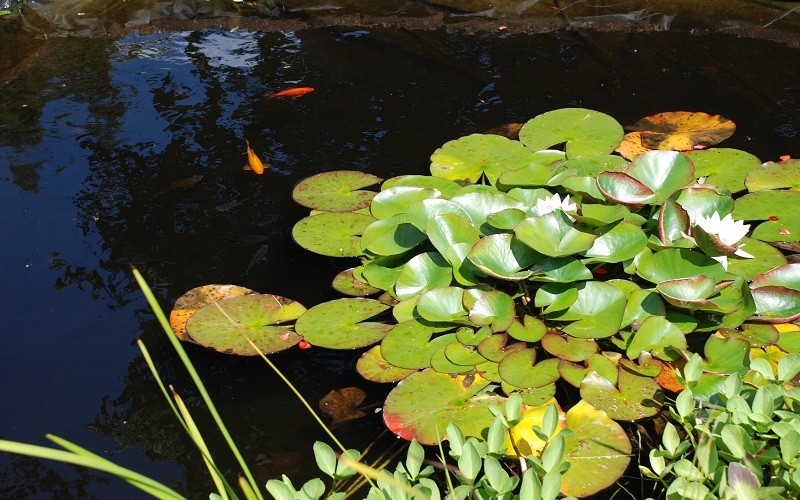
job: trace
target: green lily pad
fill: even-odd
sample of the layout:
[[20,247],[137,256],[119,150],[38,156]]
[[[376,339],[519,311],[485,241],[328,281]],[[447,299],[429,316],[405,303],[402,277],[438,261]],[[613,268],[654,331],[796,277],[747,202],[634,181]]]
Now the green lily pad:
[[381,343],[381,355],[391,364],[400,368],[413,369],[420,369],[430,367],[430,360],[433,354],[455,339],[455,334],[442,335],[432,339],[433,335],[444,329],[422,324],[416,321],[406,321],[395,326],[386,334]]
[[578,338],[603,338],[611,336],[619,330],[627,301],[624,293],[614,286],[602,282],[590,281],[577,284],[578,295],[576,300],[566,309],[547,315],[549,319],[560,321],[573,321],[561,328],[565,333]]
[[635,323],[639,325],[647,318],[651,316],[665,316],[666,312],[664,302],[658,294],[652,290],[638,289],[632,291],[627,301],[621,325],[621,329]]
[[380,289],[373,287],[366,283],[355,277],[353,272],[355,268],[350,268],[337,274],[332,283],[333,288],[343,294],[356,297],[369,295],[380,292]]
[[536,263],[530,270],[534,273],[529,279],[532,281],[540,281],[558,283],[571,283],[577,281],[591,280],[593,276],[591,272],[584,263],[572,257],[552,257],[546,258]]
[[522,322],[516,319],[512,323],[507,329],[507,333],[512,337],[517,340],[528,342],[539,342],[547,332],[547,327],[543,321],[537,317],[525,314]]
[[356,364],[356,371],[367,380],[374,382],[381,383],[397,382],[416,372],[418,370],[399,368],[389,363],[382,357],[380,344],[371,348],[361,355]]
[[390,431],[407,440],[415,439],[422,444],[433,445],[446,437],[446,427],[452,423],[456,423],[466,436],[481,436],[482,431],[490,426],[494,416],[488,408],[493,405],[502,407],[505,403],[505,398],[488,394],[477,398],[472,397],[485,389],[490,382],[477,374],[453,376],[428,369],[409,376],[400,382],[387,396],[382,413],[386,424]]
[[484,357],[490,361],[498,363],[502,361],[507,355],[514,351],[526,348],[527,344],[524,342],[516,342],[509,344],[509,336],[506,334],[494,334],[480,342],[478,346],[478,350]]
[[752,281],[751,288],[757,288],[767,286],[783,286],[793,290],[800,290],[800,264],[787,264],[775,268],[756,277]]
[[528,278],[533,272],[528,268],[543,257],[542,255],[521,242],[511,234],[503,233],[483,237],[475,243],[467,257],[476,267],[488,275],[505,280],[517,281]]
[[497,383],[501,383],[503,381],[499,375],[498,369],[499,363],[491,361],[486,361],[475,366],[475,372],[479,374],[491,382]]
[[705,183],[729,189],[733,194],[745,189],[745,179],[749,172],[761,166],[761,161],[753,155],[740,150],[727,148],[712,148],[710,149],[689,151],[685,153],[694,164],[696,170],[695,175],[699,178],[705,177]]
[[[455,363],[448,358],[445,352],[446,346],[433,353],[430,360],[431,368],[440,373],[444,373],[452,375],[457,374],[466,374],[472,372],[474,372],[475,364],[468,364],[464,365]],[[455,339],[451,343],[458,343]]]
[[704,347],[704,355],[705,359],[703,366],[704,371],[719,374],[728,375],[734,373],[738,373],[743,376],[747,371],[749,366],[749,355],[750,347],[749,343],[745,340],[737,338],[724,338],[712,335],[707,340]]
[[499,332],[504,331],[510,327],[515,317],[515,303],[511,296],[503,292],[496,290],[491,290],[486,292],[476,289],[465,291],[464,298],[464,305],[469,308],[469,319],[475,326],[489,326],[493,332]]
[[417,310],[420,316],[428,321],[435,322],[451,322],[466,319],[468,311],[463,305],[464,293],[464,289],[458,287],[448,286],[434,289],[426,292],[420,295],[417,301]]
[[794,290],[780,286],[764,286],[751,290],[753,298],[755,302],[757,316],[760,320],[776,323],[787,323],[800,319],[800,291]]
[[[476,229],[481,232],[486,233],[482,227],[487,220],[488,216],[510,209],[514,209],[525,210],[525,204],[502,192],[496,191],[482,191],[466,190],[467,189],[452,197],[451,201],[457,204],[470,214],[470,220]],[[472,188],[476,188],[480,186],[469,186]]]
[[516,225],[527,217],[526,213],[519,209],[513,208],[490,214],[486,218],[486,224],[499,230],[498,232],[503,232],[512,231]]
[[676,200],[678,204],[685,209],[688,215],[691,220],[697,220],[699,216],[709,216],[716,212],[720,213],[720,217],[724,217],[732,211],[734,206],[734,200],[728,193],[720,193],[714,186],[706,185],[692,185],[681,190]]
[[373,216],[379,219],[385,219],[400,214],[405,214],[409,206],[418,201],[428,199],[433,199],[441,197],[441,193],[434,189],[430,189],[411,186],[398,186],[383,190],[374,197],[370,206],[370,210]]
[[739,330],[724,330],[722,333],[728,338],[739,338],[748,342],[753,347],[763,347],[776,344],[779,339],[779,332],[772,324],[756,323],[743,323]]
[[547,314],[565,310],[577,301],[578,295],[578,289],[576,284],[570,283],[551,283],[540,287],[536,292],[533,304],[537,307],[544,307],[543,312]]
[[570,464],[569,469],[562,475],[561,492],[564,496],[585,497],[601,491],[615,483],[623,474],[629,464],[632,450],[630,440],[622,427],[611,419],[603,410],[593,407],[589,402],[581,400],[566,413],[566,427],[573,432],[565,441],[564,460]]
[[549,353],[562,359],[574,362],[580,362],[586,360],[599,351],[597,343],[592,339],[580,339],[554,332],[549,332],[542,337],[541,341],[542,347]]
[[560,377],[558,370],[558,359],[554,358],[544,360],[536,363],[536,349],[529,348],[517,350],[506,355],[499,364],[499,373],[503,380],[515,387],[528,388],[536,388],[545,386],[556,382]]
[[484,326],[480,328],[462,327],[456,331],[456,339],[463,344],[471,346],[476,346],[483,340],[493,334],[489,327]]
[[373,299],[357,298],[344,298],[323,303],[313,307],[303,314],[296,322],[295,330],[302,335],[310,343],[317,346],[332,349],[351,349],[368,346],[381,340],[393,326],[384,323],[364,321],[388,310],[389,306]]
[[768,162],[752,170],[747,176],[745,183],[750,192],[780,189],[787,188],[793,190],[800,190],[800,160],[796,159],[791,159],[779,162]]
[[491,134],[473,134],[446,143],[435,151],[431,157],[431,165],[430,169],[433,176],[452,180],[461,184],[467,183],[475,184],[484,173],[489,181],[493,185],[504,171],[514,170],[525,166],[533,161],[533,152],[523,146],[520,142],[510,140],[504,137]]
[[480,236],[471,223],[462,217],[452,214],[446,214],[435,217],[428,224],[426,231],[427,235],[433,245],[452,267],[455,280],[460,284],[468,286],[478,284],[477,274],[482,273],[466,258],[474,244],[479,240]]
[[414,226],[423,231],[425,230],[429,222],[437,216],[447,214],[451,214],[459,216],[466,220],[471,222],[469,213],[460,206],[452,201],[439,198],[431,198],[418,201],[410,205],[407,211],[408,219]]
[[568,159],[585,156],[609,154],[618,146],[624,135],[623,127],[612,117],[603,113],[583,108],[565,108],[544,113],[535,117],[524,124],[519,133],[520,142],[532,150],[537,151],[566,142],[566,152]]
[[647,237],[642,229],[632,222],[623,221],[598,229],[599,236],[594,241],[592,246],[582,254],[595,261],[615,263],[631,259],[641,252],[647,246]]
[[410,186],[438,190],[444,197],[448,198],[461,188],[459,184],[444,178],[425,175],[403,175],[387,179],[382,186],[382,189],[387,189],[399,186]]
[[521,396],[523,404],[535,407],[539,407],[550,401],[555,396],[556,390],[556,383],[534,388],[518,388],[504,382],[501,387],[506,394],[510,396],[515,393],[519,394]]
[[411,256],[402,254],[376,258],[364,263],[361,275],[369,285],[387,291],[392,290],[403,267]]
[[352,213],[323,213],[304,218],[296,223],[292,230],[292,235],[294,239],[301,247],[318,254],[337,257],[354,257],[361,254],[360,234],[376,219],[369,215]]
[[583,223],[591,227],[600,227],[625,219],[631,215],[630,210],[623,205],[608,205],[588,203],[581,204],[581,214],[575,216],[576,221]]
[[398,324],[410,320],[421,321],[422,319],[416,312],[416,308],[417,296],[414,296],[408,299],[402,300],[393,305],[392,314],[397,322]]
[[650,316],[644,320],[639,328],[634,334],[626,353],[629,359],[636,359],[645,351],[661,359],[671,359],[669,355],[665,353],[665,349],[669,348],[678,349],[686,349],[687,345],[684,333],[675,325],[669,322],[666,318],[659,316]]
[[576,228],[563,211],[558,210],[541,216],[528,218],[519,223],[514,229],[515,235],[521,242],[542,254],[555,257],[566,256],[585,251],[592,247],[597,235]]
[[468,366],[474,366],[488,361],[478,351],[476,346],[471,346],[463,344],[459,341],[455,340],[444,347],[444,355],[449,361],[457,365]]
[[725,269],[720,263],[701,253],[690,249],[674,249],[670,248],[656,252],[650,256],[641,258],[637,263],[636,271],[638,275],[647,280],[654,283],[675,279],[689,278],[694,276],[705,275],[715,280],[719,280],[725,274]]
[[384,256],[401,254],[425,241],[426,237],[424,233],[408,222],[408,216],[404,214],[398,214],[385,219],[380,219],[375,221],[363,230],[361,241],[361,248],[374,254]]
[[747,280],[752,280],[760,274],[765,273],[771,269],[787,264],[787,260],[783,253],[770,244],[750,238],[746,237],[740,241],[740,249],[752,255],[754,258],[744,258],[733,255],[728,257],[728,273],[741,277]]
[[674,151],[649,151],[636,157],[623,172],[603,172],[597,175],[598,188],[609,199],[630,205],[653,204],[660,204],[667,200],[674,193],[695,181],[695,170],[693,165],[685,155]]
[[766,221],[757,226],[752,230],[751,237],[762,241],[773,242],[795,242],[800,241],[800,191],[762,191],[748,194],[737,199],[732,214],[734,219],[751,221],[762,220]]
[[190,317],[186,325],[189,336],[197,343],[223,353],[249,356],[258,354],[247,339],[251,340],[261,353],[267,354],[284,350],[295,345],[302,339],[291,327],[280,324],[296,320],[307,311],[305,307],[291,299],[269,294],[249,294],[222,299],[211,303],[201,308]]
[[616,363],[601,353],[597,353],[589,357],[583,364],[562,360],[559,361],[558,369],[561,376],[565,381],[577,388],[580,387],[585,377],[592,371],[599,373],[603,378],[616,384],[618,377],[618,367]]
[[685,233],[689,233],[690,229],[690,218],[687,211],[683,207],[673,200],[667,200],[661,207],[659,212],[658,227],[658,234],[661,244],[669,246],[675,241],[681,239]]
[[618,420],[633,421],[654,416],[659,413],[664,399],[663,391],[657,383],[651,378],[638,375],[623,369],[619,371],[618,380],[616,386],[593,370],[584,378],[580,388],[581,397],[593,406],[606,412],[611,419]]
[[309,208],[329,212],[352,212],[369,206],[376,193],[360,189],[383,181],[379,177],[363,172],[342,170],[322,173],[308,177],[296,185],[292,193],[293,199],[299,204]]
[[717,284],[716,280],[704,275],[698,275],[688,278],[683,278],[663,281],[656,286],[656,290],[670,303],[682,308],[695,309],[699,308],[701,302],[717,292],[716,286]]
[[413,257],[405,264],[397,278],[395,286],[395,293],[398,298],[405,299],[415,296],[432,289],[450,285],[452,278],[452,269],[445,259],[437,252],[426,252]]
[[190,341],[192,340],[188,335],[186,327],[187,321],[196,311],[205,306],[221,299],[249,294],[258,293],[251,289],[235,285],[223,284],[210,284],[193,288],[177,298],[169,315],[169,323],[178,339],[185,341]]

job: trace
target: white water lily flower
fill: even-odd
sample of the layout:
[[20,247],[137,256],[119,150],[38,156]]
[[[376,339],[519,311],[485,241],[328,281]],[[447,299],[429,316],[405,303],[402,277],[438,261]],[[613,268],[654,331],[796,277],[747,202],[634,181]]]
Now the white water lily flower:
[[[540,217],[541,216],[561,209],[564,212],[577,210],[577,205],[574,203],[570,203],[570,196],[568,195],[562,200],[559,194],[556,194],[551,197],[537,200],[536,207],[536,211]],[[566,215],[570,220],[574,221],[573,217]]]
[[[750,225],[742,223],[744,221],[735,221],[730,213],[721,219],[719,213],[715,211],[709,218],[700,214],[694,222],[694,226],[698,226],[704,230],[709,236],[715,236],[722,244],[735,249],[734,255],[744,258],[753,258],[753,256],[741,249],[741,245],[735,246],[749,231]],[[722,263],[723,267],[727,270],[727,255],[712,256],[712,258]]]

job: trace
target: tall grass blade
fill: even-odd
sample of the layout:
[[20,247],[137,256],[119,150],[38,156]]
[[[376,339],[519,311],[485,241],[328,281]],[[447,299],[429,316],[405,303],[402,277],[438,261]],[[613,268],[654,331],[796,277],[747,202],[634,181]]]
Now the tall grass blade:
[[259,500],[263,500],[263,496],[251,472],[217,410],[203,383],[170,325],[156,298],[139,271],[134,267],[132,271],[149,304],[176,352],[180,358],[197,388],[215,422],[237,460],[250,485]]

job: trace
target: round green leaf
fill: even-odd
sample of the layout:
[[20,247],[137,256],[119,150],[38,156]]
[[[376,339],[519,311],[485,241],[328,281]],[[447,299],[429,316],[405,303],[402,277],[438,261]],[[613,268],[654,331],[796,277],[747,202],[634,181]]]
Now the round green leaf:
[[710,149],[689,151],[685,153],[694,164],[696,169],[695,175],[699,178],[705,177],[705,183],[726,188],[735,193],[745,189],[745,179],[749,172],[759,167],[761,162],[756,156],[740,150],[725,148],[712,148]]
[[624,293],[612,285],[602,282],[590,281],[577,284],[578,298],[566,309],[549,314],[548,318],[558,321],[573,321],[562,328],[565,333],[578,338],[602,338],[611,336],[619,330],[627,301]]
[[466,220],[471,222],[469,213],[457,204],[451,201],[439,198],[431,198],[418,201],[410,205],[407,211],[408,219],[413,225],[424,232],[429,222],[437,216],[447,214],[453,214],[461,217]]
[[380,289],[373,287],[357,278],[354,275],[354,268],[350,268],[337,274],[332,283],[333,288],[343,294],[351,296],[365,296],[380,292]]
[[424,175],[403,175],[388,179],[382,184],[382,189],[388,189],[397,186],[411,186],[438,190],[444,197],[448,198],[461,188],[460,185],[452,181],[439,177],[435,177]]
[[381,345],[376,345],[371,348],[361,355],[356,364],[356,369],[359,374],[367,380],[374,382],[381,383],[397,382],[416,372],[418,370],[400,368],[388,363],[381,354]]
[[734,219],[751,221],[758,220],[766,220],[752,230],[751,237],[762,241],[773,242],[795,242],[800,241],[800,191],[762,191],[748,194],[737,199],[732,214]]
[[481,436],[481,432],[489,426],[495,417],[488,408],[493,405],[502,407],[506,399],[499,396],[485,395],[479,398],[471,397],[482,391],[490,382],[477,374],[452,376],[429,369],[411,375],[400,382],[388,395],[385,402],[383,412],[384,421],[389,429],[397,435],[407,440],[415,439],[422,444],[433,445],[446,437],[446,427],[452,423],[456,423],[466,436]]
[[432,289],[450,285],[452,278],[452,269],[445,259],[437,252],[426,252],[411,258],[403,267],[397,279],[395,286],[395,293],[398,298],[405,299],[416,296],[424,292]]
[[658,283],[668,280],[686,278],[701,275],[705,275],[715,280],[719,280],[726,271],[720,263],[701,253],[690,249],[665,249],[652,254],[652,258],[643,258],[638,261],[636,271],[639,276],[653,283]]
[[471,223],[462,217],[452,214],[445,214],[436,217],[427,224],[426,231],[427,235],[433,245],[452,267],[455,280],[460,284],[467,286],[477,284],[478,280],[475,273],[481,273],[471,262],[467,260],[467,256],[475,242],[479,240],[480,236]]
[[468,183],[475,184],[484,173],[490,183],[494,184],[499,176],[505,171],[518,169],[525,166],[533,161],[533,152],[526,148],[519,141],[513,141],[501,136],[490,134],[473,134],[446,143],[432,154],[430,170],[433,176],[449,179],[462,184]]
[[541,341],[542,347],[551,354],[567,361],[578,362],[586,360],[598,352],[599,348],[594,339],[581,339],[572,337],[568,335],[564,335],[554,332],[549,332],[542,337]]
[[567,216],[562,211],[558,210],[541,216],[528,218],[519,223],[514,229],[514,233],[520,241],[542,254],[555,257],[567,256],[590,249],[598,235],[575,228]]
[[686,156],[676,151],[650,151],[636,157],[625,170],[626,173],[646,186],[654,193],[653,198],[647,203],[658,204],[662,203],[674,193],[695,181],[695,167]]
[[534,151],[545,149],[566,142],[566,153],[568,158],[611,153],[620,143],[624,135],[623,127],[612,117],[603,113],[583,108],[565,108],[544,113],[535,117],[527,122],[520,130],[519,135],[521,143]]
[[714,212],[718,212],[722,218],[731,212],[734,206],[734,201],[730,195],[719,193],[715,187],[707,185],[693,185],[685,188],[681,190],[676,200],[679,205],[685,209],[688,215],[691,220],[697,220],[699,216],[711,216]]
[[414,320],[403,322],[397,325],[388,332],[381,342],[381,353],[390,365],[408,369],[419,369],[430,367],[431,356],[437,351],[454,340],[455,334],[444,335],[431,339],[434,334],[443,329],[421,324]]
[[307,217],[297,222],[291,231],[294,239],[301,247],[321,255],[339,257],[354,257],[361,254],[360,234],[375,220],[371,215],[352,213],[323,213]]
[[767,286],[781,286],[800,291],[800,264],[795,263],[793,264],[788,264],[777,267],[754,278],[751,284],[751,288],[757,288]]
[[527,388],[537,388],[552,384],[561,377],[558,371],[558,359],[553,358],[544,360],[536,363],[536,349],[529,348],[517,350],[506,355],[500,362],[498,370],[500,375],[504,381],[516,387]]
[[683,349],[687,348],[686,338],[682,331],[675,325],[669,322],[666,318],[659,316],[650,316],[644,320],[638,330],[634,333],[633,338],[628,347],[626,354],[630,359],[636,359],[645,351],[652,353],[655,356],[662,359],[670,359],[665,353],[665,348]]
[[527,269],[543,256],[518,240],[511,234],[503,233],[484,237],[475,243],[467,257],[478,269],[491,276],[502,279],[515,281],[525,279],[534,273]]
[[299,204],[309,208],[329,212],[352,212],[369,206],[372,199],[376,193],[359,189],[381,182],[381,178],[364,172],[340,170],[322,173],[308,177],[296,185],[292,193],[293,199]]
[[629,463],[632,449],[630,441],[624,429],[603,411],[594,407],[589,402],[581,400],[566,413],[566,427],[573,432],[565,441],[564,460],[570,464],[569,469],[562,475],[561,492],[564,496],[585,497],[601,491],[616,482],[623,474]]
[[592,272],[588,269],[584,263],[572,257],[567,256],[565,257],[551,257],[543,259],[534,265],[530,270],[534,273],[529,279],[532,281],[541,281],[559,283],[571,283],[577,281],[589,280],[593,277]]
[[728,375],[734,373],[738,373],[743,376],[748,370],[750,345],[746,340],[735,338],[724,338],[712,335],[707,340],[704,347],[704,355],[705,359],[703,366],[704,371],[719,374]]
[[522,322],[516,319],[512,323],[507,330],[507,333],[512,337],[517,340],[528,342],[539,342],[547,332],[547,327],[543,321],[537,317],[525,314]]
[[618,382],[616,386],[593,370],[584,379],[580,387],[580,394],[585,401],[606,412],[611,419],[618,420],[633,421],[654,416],[660,411],[664,397],[662,389],[652,378],[640,376],[623,369],[619,371]]
[[385,219],[400,214],[405,214],[409,206],[414,203],[421,200],[437,198],[441,197],[441,193],[434,189],[430,189],[411,186],[397,186],[388,189],[384,189],[374,197],[370,206],[370,210],[373,216],[379,219]]
[[516,342],[508,345],[509,336],[505,334],[494,334],[480,342],[478,349],[481,354],[487,359],[493,362],[499,363],[508,354],[517,350],[526,348],[525,342]]
[[249,294],[219,300],[202,307],[190,317],[187,323],[187,333],[197,343],[224,353],[242,355],[258,355],[247,339],[251,339],[261,353],[267,354],[284,350],[297,344],[302,338],[289,327],[280,324],[295,320],[307,311],[305,307],[291,299],[269,294]]
[[351,349],[371,345],[381,340],[392,325],[375,322],[364,322],[368,319],[387,310],[389,306],[373,299],[357,298],[344,298],[323,303],[311,308],[298,319],[294,329],[303,336],[311,344],[330,349]]
[[477,230],[484,233],[482,225],[487,221],[488,216],[510,209],[526,210],[526,206],[521,202],[504,193],[497,191],[465,191],[454,196],[450,199],[470,214],[469,219]]
[[610,227],[598,228],[599,236],[594,241],[592,247],[585,251],[583,255],[594,260],[612,263],[620,262],[631,259],[641,252],[647,246],[647,237],[642,229],[637,225],[631,222],[621,221]]
[[800,319],[800,291],[780,286],[764,286],[751,290],[756,308],[756,313],[761,320],[779,323],[791,322]]
[[[474,371],[475,365],[478,363],[464,365],[455,363],[446,356],[445,350],[446,346],[433,353],[430,360],[430,364],[432,369],[440,373],[452,374],[466,374]],[[451,344],[457,340],[453,339]]]
[[395,255],[403,253],[419,244],[426,239],[425,234],[408,222],[408,217],[404,214],[400,214],[384,219],[380,219],[374,222],[364,229],[361,239],[361,248],[377,255]]
[[651,202],[655,199],[655,194],[652,189],[630,175],[624,172],[612,172],[599,173],[596,181],[600,192],[605,198],[613,202],[631,206],[638,207]]
[[740,249],[754,256],[751,258],[742,258],[734,255],[728,257],[728,272],[734,275],[739,276],[747,280],[752,280],[757,276],[774,268],[787,264],[786,258],[781,251],[769,244],[751,238],[745,237],[740,242]]
[[545,386],[533,388],[518,388],[504,382],[503,381],[502,386],[503,391],[510,396],[515,393],[520,395],[524,404],[534,407],[540,407],[548,402],[555,397],[556,389],[556,382]]
[[796,159],[789,159],[789,160],[778,162],[767,162],[754,169],[748,174],[745,182],[747,187],[750,192],[788,188],[795,191],[800,190],[800,160]]
[[476,291],[472,292],[477,294],[477,298],[473,303],[469,303],[469,320],[477,326],[490,326],[493,332],[497,332],[504,331],[510,327],[515,317],[515,303],[511,296],[501,291],[493,290],[486,292]]
[[476,346],[469,346],[455,340],[444,347],[444,355],[449,361],[457,365],[468,366],[474,366],[488,361],[478,351]]
[[604,378],[616,384],[618,377],[618,367],[616,363],[600,353],[591,356],[582,364],[563,360],[559,361],[558,369],[562,378],[570,384],[579,388],[583,380],[590,372],[594,371],[600,374]]
[[375,258],[364,263],[361,274],[368,284],[377,288],[387,291],[392,290],[404,265],[409,259],[409,255],[393,255],[391,256]]
[[426,292],[420,295],[417,301],[417,310],[420,316],[426,320],[434,322],[450,322],[461,319],[465,319],[468,313],[463,304],[463,299],[464,289],[457,287],[450,286],[434,289]]

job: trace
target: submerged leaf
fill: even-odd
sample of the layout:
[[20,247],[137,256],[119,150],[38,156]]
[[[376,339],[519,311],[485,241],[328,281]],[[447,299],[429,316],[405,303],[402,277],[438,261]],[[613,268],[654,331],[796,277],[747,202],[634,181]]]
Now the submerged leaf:
[[366,393],[361,389],[357,387],[346,387],[341,389],[334,389],[329,392],[320,400],[319,405],[320,410],[332,418],[331,425],[335,426],[343,422],[364,417],[366,414],[359,407],[366,397]]

